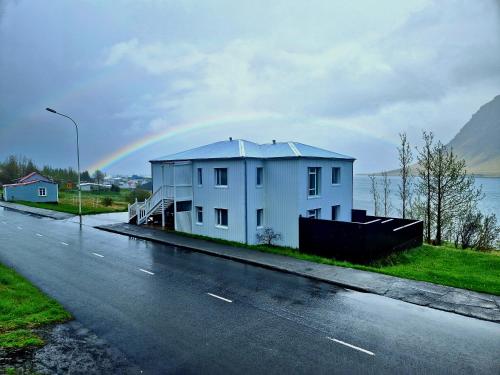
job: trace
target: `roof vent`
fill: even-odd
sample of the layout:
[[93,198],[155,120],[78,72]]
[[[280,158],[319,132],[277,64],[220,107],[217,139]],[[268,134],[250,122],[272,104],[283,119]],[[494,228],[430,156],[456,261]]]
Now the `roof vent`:
[[276,144],[276,140],[273,139],[272,142],[274,144]]
[[229,141],[232,141],[234,139],[231,137],[229,137]]

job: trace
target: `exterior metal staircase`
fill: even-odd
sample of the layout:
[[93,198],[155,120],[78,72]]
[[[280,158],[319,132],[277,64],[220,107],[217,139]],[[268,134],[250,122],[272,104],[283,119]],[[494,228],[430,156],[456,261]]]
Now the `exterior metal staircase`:
[[168,208],[173,204],[173,200],[165,198],[164,187],[162,186],[153,193],[150,198],[147,199],[143,202],[136,202],[128,206],[129,219],[129,223],[131,223],[135,220],[136,224],[139,225],[143,224],[147,222],[149,217],[157,214],[161,214],[164,210]]

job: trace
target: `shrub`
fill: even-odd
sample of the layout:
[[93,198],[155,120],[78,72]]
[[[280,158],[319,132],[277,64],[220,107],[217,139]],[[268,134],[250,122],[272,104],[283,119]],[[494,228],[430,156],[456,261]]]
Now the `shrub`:
[[261,233],[257,233],[257,238],[259,242],[259,243],[268,245],[269,246],[273,246],[275,241],[277,241],[281,239],[281,235],[280,233],[276,233],[273,229],[269,227],[265,227]]
[[136,199],[141,202],[145,200],[150,197],[151,193],[149,191],[137,188],[136,188],[129,193],[128,198],[128,202],[130,203],[134,203]]
[[120,187],[118,185],[112,184],[110,190],[112,192],[120,192]]
[[106,206],[107,207],[111,206],[113,203],[113,199],[110,197],[104,197],[101,201],[102,205]]

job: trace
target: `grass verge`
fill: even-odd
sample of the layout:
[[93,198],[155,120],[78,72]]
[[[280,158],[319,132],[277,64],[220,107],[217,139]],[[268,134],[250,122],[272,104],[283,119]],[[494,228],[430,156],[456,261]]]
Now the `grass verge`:
[[34,333],[33,329],[40,326],[52,323],[63,322],[71,319],[71,315],[58,303],[45,295],[28,281],[19,275],[13,270],[5,266],[0,264],[0,348],[22,348],[43,345],[43,340]]
[[278,247],[273,247],[262,245],[247,245],[240,243],[191,234],[176,232],[181,235],[237,247],[242,247],[264,252],[288,256],[317,263],[351,268],[380,273],[408,279],[422,281],[492,294],[500,295],[500,251],[484,252],[456,249],[449,246],[434,246],[425,244],[419,247],[391,255],[369,265],[362,265],[304,253],[292,248]]
[[[125,190],[118,192],[103,191],[99,192],[82,192],[82,214],[86,215],[91,214],[95,214],[119,212],[127,211],[128,205],[127,197],[130,192]],[[59,203],[47,203],[20,201],[14,202],[32,207],[46,209],[73,214],[78,214],[78,191],[59,191]],[[112,198],[112,204],[108,206],[103,205],[103,198]]]

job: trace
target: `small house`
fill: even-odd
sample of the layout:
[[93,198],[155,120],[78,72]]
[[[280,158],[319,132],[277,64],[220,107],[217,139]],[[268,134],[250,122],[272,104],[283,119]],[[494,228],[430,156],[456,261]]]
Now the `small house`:
[[4,193],[4,201],[18,201],[41,202],[58,202],[58,184],[54,182],[50,179],[36,172],[32,172],[26,176],[19,179],[14,183],[3,185]]

